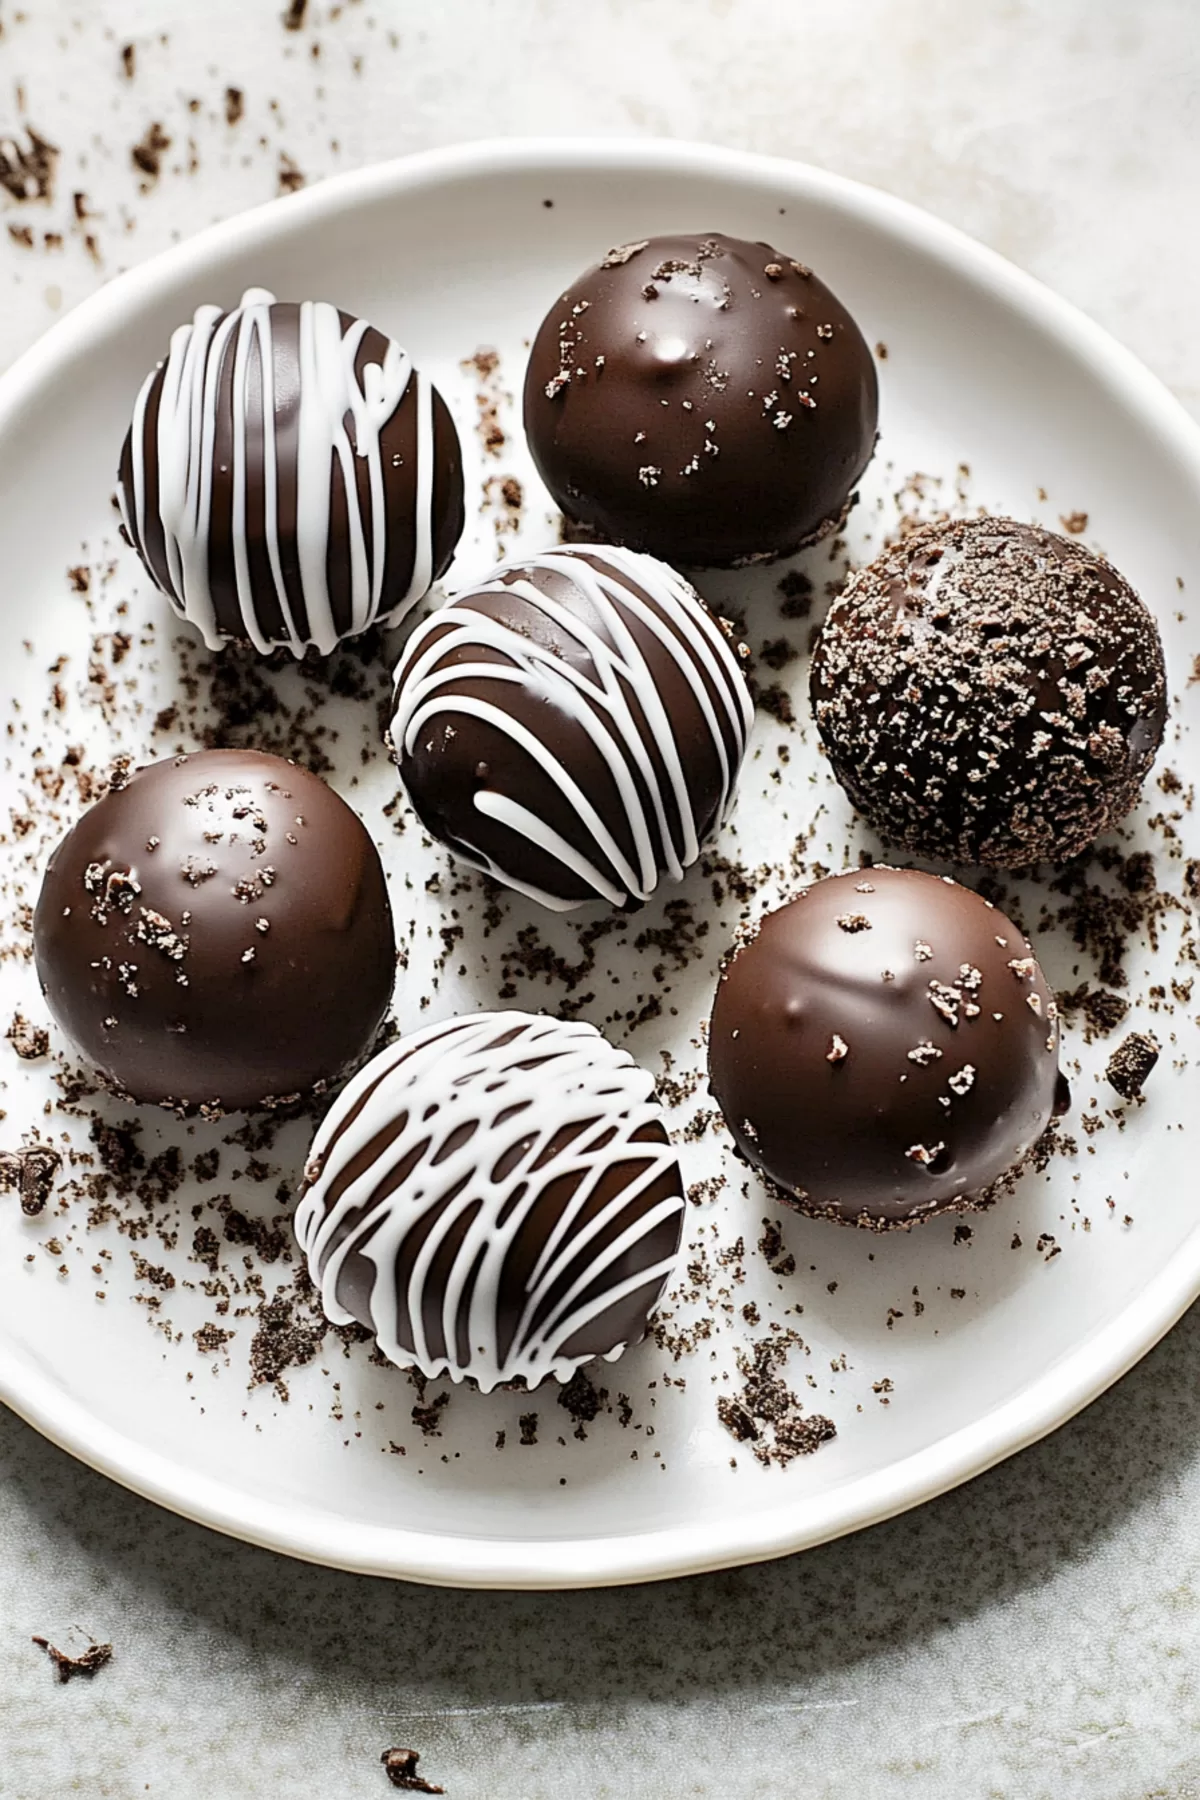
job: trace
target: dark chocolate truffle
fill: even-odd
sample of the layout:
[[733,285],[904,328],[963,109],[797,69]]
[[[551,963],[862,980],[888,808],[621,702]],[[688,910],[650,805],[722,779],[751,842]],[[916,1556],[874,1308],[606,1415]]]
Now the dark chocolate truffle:
[[650,551],[682,566],[730,566],[787,555],[838,527],[875,446],[878,386],[871,353],[849,312],[809,268],[766,245],[713,234],[662,237],[618,247],[576,281],[549,312],[534,341],[525,384],[524,418],[530,449],[543,482],[565,515],[598,538]]
[[881,834],[922,856],[1010,868],[1066,859],[1082,851],[1132,809],[1162,739],[1167,701],[1161,640],[1153,617],[1122,577],[1104,559],[1043,528],[1000,518],[982,518],[923,527],[853,577],[827,617],[814,652],[810,687],[817,723],[838,779],[859,811]]
[[981,1204],[999,1178],[1020,1167],[1055,1112],[1065,1109],[1068,1091],[1059,1073],[1057,1005],[1026,938],[997,908],[947,877],[874,867],[819,881],[765,920],[738,945],[722,973],[709,1032],[711,1087],[742,1154],[779,1186],[781,1197],[807,1213],[879,1229],[906,1225],[939,1211]]
[[118,495],[127,534],[157,586],[214,650],[227,640],[251,641],[261,653],[284,645],[299,657],[309,645],[327,655],[341,639],[402,619],[448,565],[465,523],[461,453],[455,426],[440,395],[393,340],[324,302],[278,303],[264,290],[251,289],[232,312],[206,305],[172,335],[169,356],[142,386],[120,460]]
[[373,1333],[387,1358],[431,1377],[467,1378],[484,1390],[517,1382],[531,1387],[549,1375],[564,1383],[579,1365],[597,1356],[611,1358],[642,1337],[678,1253],[685,1207],[680,1166],[665,1129],[651,1076],[588,1024],[508,1012],[476,1014],[425,1027],[383,1050],[345,1089],[316,1133],[294,1226],[327,1315],[340,1325],[356,1321]]
[[72,1044],[114,1086],[137,1101],[235,1111],[293,1097],[333,1080],[368,1050],[391,999],[395,958],[390,909],[379,855],[359,817],[317,777],[280,758],[250,751],[215,750],[148,765],[86,812],[51,856],[35,913],[34,944],[38,975],[51,1013]]
[[500,567],[482,583],[450,601],[414,631],[398,669],[391,739],[406,789],[425,827],[464,860],[557,911],[600,897],[615,905],[644,902],[663,879],[678,880],[729,811],[753,716],[747,684],[728,638],[689,585],[665,564],[628,550],[560,548]]

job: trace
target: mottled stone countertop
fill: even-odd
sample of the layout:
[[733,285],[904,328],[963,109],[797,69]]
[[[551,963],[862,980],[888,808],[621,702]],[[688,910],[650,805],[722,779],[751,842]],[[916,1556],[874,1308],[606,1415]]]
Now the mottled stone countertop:
[[[660,1800],[691,1795],[750,1800],[1185,1800],[1200,1790],[1200,1314],[1193,1312],[1121,1385],[1057,1435],[964,1489],[897,1521],[786,1562],[640,1590],[522,1597],[429,1591],[301,1567],[184,1524],[76,1465],[6,1413],[0,1415],[0,1796],[7,1800],[61,1796],[366,1796],[390,1792],[378,1759],[384,1746],[411,1743],[453,1800]],[[0,202],[0,364],[111,274],[231,211],[341,169],[459,138],[522,131],[675,135],[797,156],[883,186],[952,220],[1049,282],[1118,334],[1199,413],[1200,25],[1193,0],[599,0],[308,0],[286,29],[281,0],[0,0],[0,138],[29,127],[59,150],[51,200]],[[61,1639],[75,1626],[116,1646],[112,1663],[92,1679],[58,1684],[31,1634]]]

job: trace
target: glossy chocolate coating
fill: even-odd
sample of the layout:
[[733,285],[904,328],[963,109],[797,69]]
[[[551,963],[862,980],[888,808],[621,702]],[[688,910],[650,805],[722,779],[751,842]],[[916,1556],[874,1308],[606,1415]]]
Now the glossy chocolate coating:
[[889,549],[852,579],[827,616],[814,652],[810,686],[816,719],[837,777],[864,818],[888,839],[930,858],[1013,868],[1075,856],[1132,808],[1163,737],[1167,702],[1162,646],[1156,623],[1135,592],[1106,561],[1057,533],[1005,519],[983,518],[926,527]]
[[[202,518],[194,547],[163,475],[160,453],[174,443],[170,429],[160,441],[160,413],[173,364],[164,362],[151,380],[121,452],[119,482],[126,529],[151,577],[181,615],[200,625],[213,647],[222,640],[257,641],[260,648],[288,644],[298,653],[310,642],[326,654],[340,638],[401,618],[448,566],[464,525],[462,458],[456,428],[440,394],[413,370],[398,404],[378,429],[378,462],[367,455],[369,432],[357,443],[352,391],[369,392],[394,346],[382,332],[326,307],[344,335],[362,333],[345,367],[327,354],[318,377],[313,351],[302,349],[302,305],[276,301],[264,312],[262,339],[248,333],[246,303],[271,297],[251,293],[235,313],[218,319],[205,374],[206,403],[176,410],[182,431],[204,437],[211,502],[195,501]],[[361,567],[379,552],[383,563],[377,593],[355,618],[352,568],[357,555]],[[303,457],[327,461],[329,486],[319,507],[300,504]],[[304,583],[302,545],[315,537],[328,593],[328,617]],[[345,389],[345,418],[330,417],[329,394],[316,391],[335,380]],[[164,511],[180,536],[181,559],[173,568]],[[264,409],[263,340],[270,365],[272,408]],[[343,459],[334,451],[333,434],[344,425],[349,454]],[[238,587],[238,557],[244,557],[250,600]],[[276,556],[291,619],[284,616],[274,561]],[[379,478],[383,520],[375,518],[374,476]],[[237,320],[227,337],[220,337],[226,318]],[[133,433],[140,417],[138,457]]]
[[525,385],[524,418],[530,448],[541,477],[565,516],[603,540],[650,551],[682,567],[727,566],[786,555],[837,527],[874,449],[877,418],[877,383],[872,356],[852,316],[815,274],[770,246],[713,234],[663,237],[619,247],[579,278],[548,313],[533,344]]
[[947,877],[871,867],[820,881],[774,913],[734,951],[718,987],[709,1040],[711,1086],[742,1154],[779,1185],[783,1197],[802,1211],[882,1229],[980,1199],[999,1178],[1018,1167],[1069,1096],[1058,1068],[1057,1006],[1027,940],[1002,912]]
[[471,1014],[422,1028],[381,1051],[337,1098],[314,1141],[294,1226],[327,1315],[339,1324],[356,1320],[376,1336],[381,1350],[398,1365],[491,1388],[518,1382],[531,1386],[552,1373],[565,1382],[580,1363],[640,1340],[679,1248],[685,1203],[678,1155],[670,1144],[651,1076],[586,1023],[504,1012]]
[[628,550],[566,546],[502,567],[431,615],[411,637],[398,670],[391,740],[408,794],[425,827],[460,856],[557,911],[599,898],[616,905],[643,903],[662,880],[679,878],[729,810],[753,719],[749,691],[734,648],[688,583],[663,562]]
[[51,1013],[72,1044],[110,1083],[137,1101],[235,1110],[292,1097],[334,1080],[369,1048],[388,1006],[394,980],[394,939],[380,856],[358,816],[318,778],[282,759],[251,751],[212,750],[147,766],[88,810],[52,854],[34,916],[37,973]]

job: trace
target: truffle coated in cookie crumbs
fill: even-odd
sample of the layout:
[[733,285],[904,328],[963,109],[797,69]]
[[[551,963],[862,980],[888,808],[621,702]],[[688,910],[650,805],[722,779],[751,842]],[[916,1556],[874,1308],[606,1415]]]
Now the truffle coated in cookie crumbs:
[[1132,589],[1105,560],[1042,528],[999,518],[978,518],[923,527],[854,576],[828,616],[815,648],[810,685],[815,715],[836,776],[856,807],[876,830],[918,854],[963,863],[1022,869],[1040,861],[1064,862],[1122,819],[1135,803],[1163,736],[1167,706],[1163,652],[1156,623]]

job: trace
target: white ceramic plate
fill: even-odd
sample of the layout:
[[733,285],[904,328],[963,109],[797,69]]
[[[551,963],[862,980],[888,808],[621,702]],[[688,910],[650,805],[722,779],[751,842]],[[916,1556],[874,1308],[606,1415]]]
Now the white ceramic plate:
[[[188,1246],[220,1193],[253,1216],[279,1210],[226,1148],[219,1175],[160,1202],[144,1240],[129,1239],[130,1200],[89,1228],[79,1192],[35,1221],[0,1194],[0,1398],[76,1456],[167,1507],[254,1542],[350,1569],[462,1585],[568,1586],[675,1575],[789,1552],[891,1515],[976,1474],[1064,1421],[1142,1356],[1200,1291],[1200,1227],[1184,1126],[1200,1004],[1184,987],[1190,910],[1167,915],[1155,950],[1135,935],[1127,950],[1129,1023],[1149,1024],[1166,1047],[1143,1104],[1120,1117],[1100,1074],[1110,1046],[1066,1034],[1075,1077],[1077,1155],[1059,1156],[957,1244],[952,1221],[884,1241],[788,1216],[782,1228],[796,1271],[772,1274],[755,1246],[770,1203],[735,1170],[724,1194],[688,1210],[691,1257],[708,1257],[709,1293],[674,1318],[714,1317],[713,1336],[679,1359],[650,1342],[601,1374],[611,1398],[580,1441],[555,1396],[453,1394],[431,1439],[414,1427],[409,1381],[328,1337],[314,1363],[287,1374],[291,1400],[246,1382],[256,1272],[245,1246],[222,1245],[222,1278],[243,1284],[221,1322],[236,1333],[220,1355],[198,1353],[191,1334],[214,1314]],[[1174,714],[1162,760],[1189,787],[1197,772],[1188,606],[1200,573],[1200,433],[1150,375],[1091,323],[989,252],[896,200],[798,165],[676,143],[505,143],[466,146],[347,176],[218,227],[111,284],[50,332],[0,384],[0,658],[18,710],[6,711],[5,798],[17,816],[77,742],[92,760],[171,753],[190,727],[150,729],[196,659],[116,536],[110,496],[119,443],[140,377],[198,301],[234,302],[246,284],[334,300],[399,336],[452,401],[468,453],[472,524],[453,578],[487,567],[505,519],[484,479],[514,474],[526,487],[521,543],[548,542],[556,529],[503,401],[501,454],[488,457],[474,428],[476,379],[459,365],[482,345],[500,350],[499,386],[519,397],[524,344],[567,279],[612,244],[658,231],[713,228],[770,241],[814,264],[881,344],[882,443],[848,536],[856,560],[896,527],[904,478],[925,471],[924,507],[978,505],[1054,522],[1074,512],[1154,607],[1166,635]],[[396,1008],[401,1025],[498,1000],[504,948],[540,915],[518,900],[486,938],[478,886],[456,893],[445,857],[381,810],[396,791],[369,706],[330,702],[325,719],[341,727],[337,776],[379,838],[413,957]],[[790,633],[801,655],[773,676],[796,697],[796,726],[762,716],[739,810],[721,850],[750,864],[784,861],[797,832],[814,827],[807,857],[835,868],[868,843],[822,769],[806,726],[807,623],[779,622],[776,570],[705,585],[744,614],[752,646]],[[683,892],[710,930],[686,972],[666,971],[663,1015],[633,1028],[612,1017],[648,990],[660,950],[632,946],[637,930],[663,924],[661,906],[598,949],[582,1009],[655,1069],[693,1070],[717,959],[739,910],[695,872]],[[835,1419],[837,1440],[785,1468],[763,1467],[718,1424],[716,1398],[737,1385],[736,1351],[774,1321],[800,1331],[787,1376],[806,1404]],[[34,1131],[76,1157],[89,1154],[88,1120],[62,1111],[54,1061],[21,1062],[1,1043],[5,1146]],[[1180,798],[1153,785],[1121,848],[1149,848],[1161,886],[1180,896],[1198,833]],[[32,830],[7,833],[4,915],[31,898],[49,838],[43,791]],[[45,1019],[29,965],[17,954],[0,967],[0,1015]],[[145,1115],[144,1154],[178,1143],[189,1159],[224,1133]],[[1055,931],[1040,940],[1053,982],[1065,988],[1095,974],[1089,958]],[[727,1139],[712,1128],[683,1144],[691,1181],[724,1167]],[[307,1134],[297,1125],[265,1156],[279,1180],[292,1180]],[[449,907],[464,931],[434,992],[431,960]],[[113,682],[106,707],[82,689],[94,635]],[[555,1007],[561,987],[516,980],[512,1004]],[[63,710],[47,709],[48,667],[62,655]],[[824,549],[804,564],[820,583],[838,572]],[[765,909],[788,883],[776,870],[754,901]],[[537,1444],[520,1444],[522,1411],[538,1412]],[[279,1260],[260,1271],[268,1295],[289,1276]],[[1019,900],[1034,919],[1047,895],[1026,888]],[[65,576],[79,564],[91,571],[86,597]],[[679,1125],[707,1104],[702,1088],[678,1113]],[[69,780],[58,807],[73,818],[80,800]],[[114,628],[134,641],[114,668]]]

